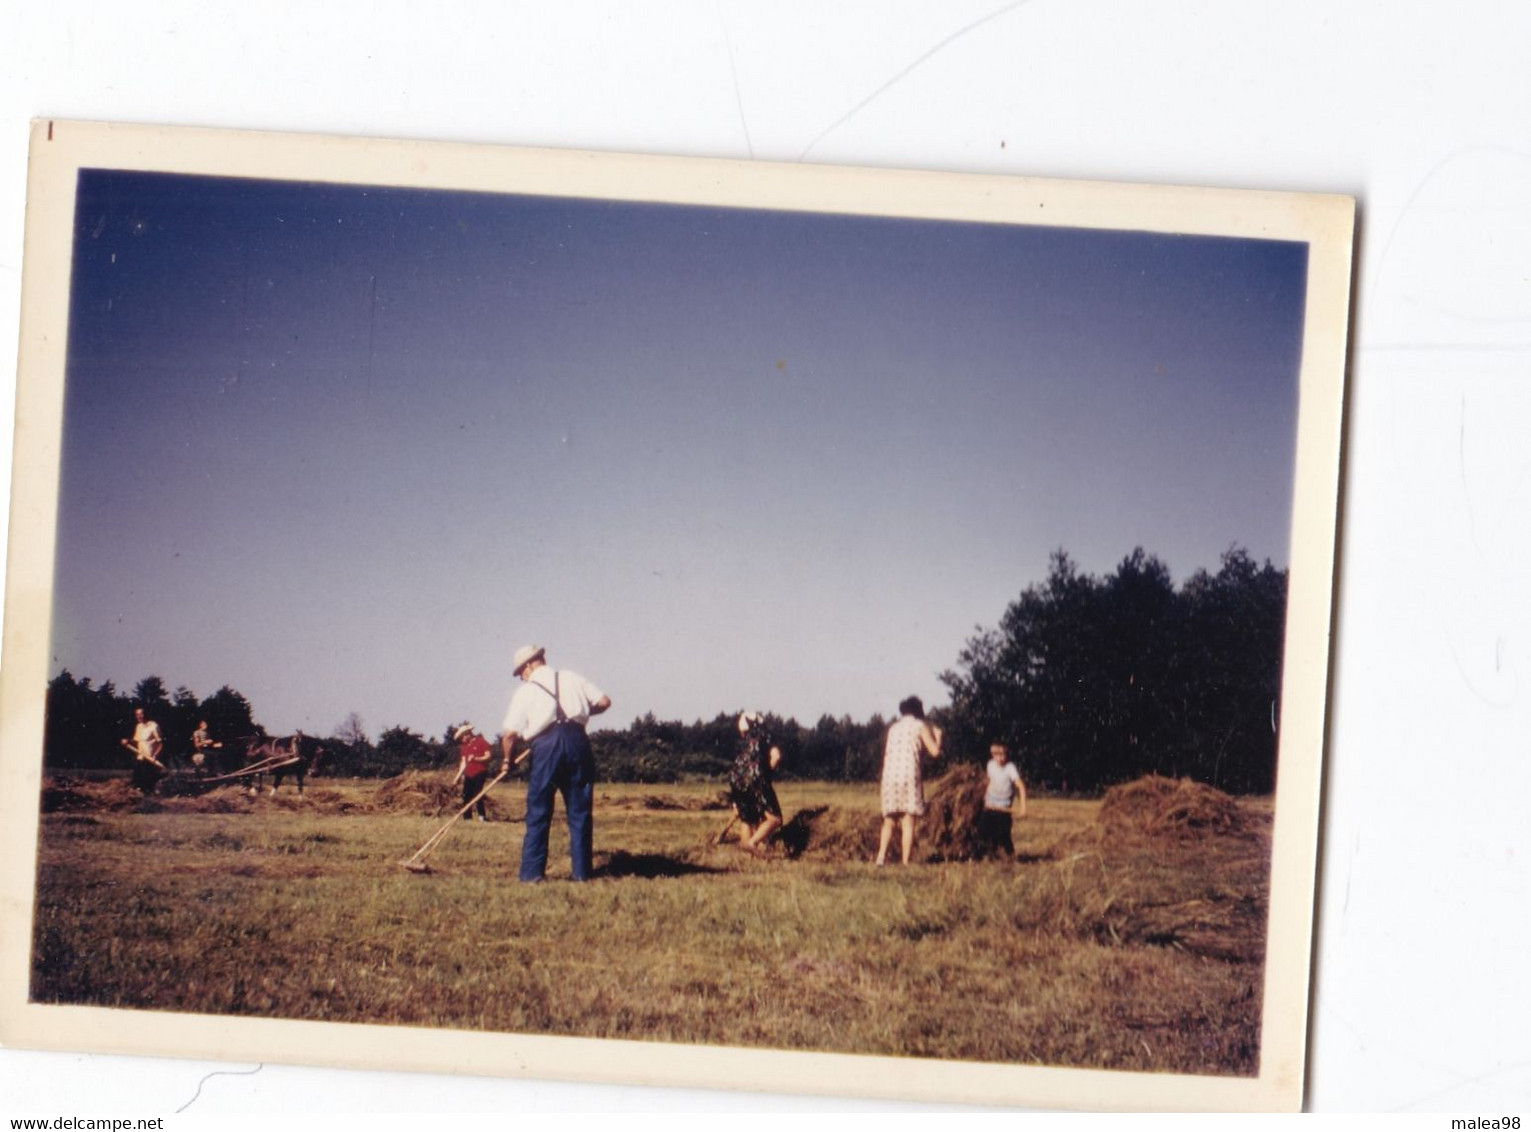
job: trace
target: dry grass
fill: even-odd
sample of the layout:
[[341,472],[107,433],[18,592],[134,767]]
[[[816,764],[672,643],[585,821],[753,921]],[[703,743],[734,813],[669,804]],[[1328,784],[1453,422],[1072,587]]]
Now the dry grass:
[[730,809],[729,793],[725,790],[708,794],[677,796],[673,794],[635,794],[621,793],[614,796],[608,795],[605,802],[611,808],[625,810],[633,809],[694,812],[709,811],[726,811]]
[[[243,809],[221,812],[170,808],[206,799],[150,800],[157,810],[57,807],[44,818],[33,964],[34,999],[138,1008],[1160,1071],[1249,1075],[1257,1068],[1259,997],[1268,847],[1268,807],[1241,801],[1242,834],[1120,840],[1097,830],[1098,803],[1034,799],[1015,832],[1020,861],[872,868],[878,822],[876,787],[789,783],[778,788],[791,829],[806,835],[794,859],[787,843],[767,862],[710,843],[725,815],[703,808],[716,786],[669,788],[682,807],[648,805],[651,787],[605,785],[597,788],[595,882],[566,885],[567,841],[555,823],[549,885],[515,885],[521,827],[503,822],[456,826],[431,859],[435,874],[420,877],[397,867],[442,823],[439,816],[377,809],[377,784],[330,783],[298,800],[240,797]],[[525,787],[506,782],[501,800],[519,811]]]

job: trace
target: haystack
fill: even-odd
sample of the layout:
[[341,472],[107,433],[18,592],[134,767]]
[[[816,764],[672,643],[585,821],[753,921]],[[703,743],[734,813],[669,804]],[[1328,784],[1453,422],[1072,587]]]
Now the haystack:
[[1150,775],[1107,790],[1097,816],[1097,822],[1103,832],[1156,838],[1197,839],[1213,834],[1237,834],[1244,830],[1245,820],[1234,799],[1222,791],[1187,778],[1176,780],[1156,775]]
[[373,804],[379,812],[424,814],[430,816],[436,816],[459,809],[462,803],[460,785],[453,785],[450,778],[439,771],[427,772],[408,770],[382,782],[374,793]]
[[[933,861],[974,860],[983,855],[984,847],[978,836],[978,822],[987,785],[986,773],[977,766],[962,763],[925,785],[926,812],[917,822],[916,858]],[[878,812],[825,806],[797,811],[778,834],[787,856],[839,862],[875,860],[882,818]],[[899,835],[896,830],[890,852],[897,856]]]
[[964,763],[955,765],[944,774],[928,783],[926,790],[926,813],[919,821],[917,846],[923,846],[925,859],[940,861],[963,861],[979,859],[985,851],[978,827],[987,788],[987,775],[980,766]]
[[777,838],[789,858],[809,857],[833,862],[870,861],[876,856],[880,817],[874,813],[856,810],[846,810],[831,806],[821,806],[797,811],[784,825]]
[[[428,816],[446,816],[461,810],[463,803],[460,783],[455,785],[449,776],[439,771],[408,770],[381,783],[376,789],[369,808],[374,812],[400,814],[420,814]],[[521,807],[517,805],[515,818],[506,811],[507,785],[503,782],[485,798],[489,820],[520,820]]]

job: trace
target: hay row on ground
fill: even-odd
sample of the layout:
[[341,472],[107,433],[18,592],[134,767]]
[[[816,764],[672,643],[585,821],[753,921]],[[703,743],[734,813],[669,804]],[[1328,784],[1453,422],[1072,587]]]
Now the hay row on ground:
[[[301,796],[292,791],[252,798],[241,781],[210,786],[193,778],[177,775],[163,780],[156,795],[144,797],[126,779],[80,780],[62,777],[45,781],[41,801],[42,812],[116,811],[245,812],[260,804],[330,813],[450,814],[461,807],[461,789],[442,773],[411,770],[381,782],[369,797],[313,786]],[[1229,795],[1193,780],[1149,776],[1108,790],[1088,839],[1115,838],[1191,840],[1253,832],[1251,821]],[[987,776],[975,765],[959,765],[927,784],[927,813],[919,820],[918,855],[929,861],[975,860],[985,852],[977,834]],[[826,860],[862,859],[875,855],[880,818],[878,814],[821,807],[797,812],[779,835],[789,857],[810,854]],[[600,799],[602,807],[685,812],[719,811],[726,808],[725,792],[708,799],[655,794]],[[508,818],[503,799],[492,793],[485,799],[493,817]]]
[[641,810],[687,812],[725,811],[730,808],[729,793],[721,790],[714,797],[698,798],[683,798],[665,794],[648,794],[636,796],[600,796],[598,802],[604,808],[623,810]]
[[1251,895],[1237,897],[1221,896],[1161,905],[1147,905],[1131,909],[1121,916],[1115,931],[1126,941],[1172,946],[1191,953],[1234,962],[1258,962],[1264,959],[1266,918],[1263,904]]
[[99,781],[59,778],[44,781],[41,796],[41,809],[42,813],[92,811],[124,811],[134,809],[143,799],[142,794],[125,779],[114,779]]
[[1264,959],[1268,898],[1264,885],[1256,879],[1187,899],[1184,887],[1164,884],[1162,856],[1152,864],[1109,849],[1105,852],[1069,854],[1034,876],[1027,913],[1015,921],[1018,928],[1090,940],[1109,946],[1163,946],[1225,962],[1258,963]]
[[[289,786],[274,795],[264,791],[252,796],[249,783],[242,780],[211,785],[192,776],[173,775],[162,780],[153,794],[144,795],[125,778],[95,779],[60,778],[45,780],[41,795],[41,812],[246,813],[268,808],[338,815],[375,813],[444,816],[462,808],[461,788],[439,773],[409,771],[379,784],[370,794],[311,785],[301,795]],[[485,800],[491,820],[512,820],[504,802],[491,793]]]

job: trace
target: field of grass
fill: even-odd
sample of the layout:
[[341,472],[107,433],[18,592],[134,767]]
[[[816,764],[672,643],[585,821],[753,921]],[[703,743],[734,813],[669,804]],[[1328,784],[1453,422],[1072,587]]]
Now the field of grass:
[[1092,834],[1099,803],[1038,799],[1014,829],[1020,861],[874,867],[850,841],[818,836],[835,823],[862,836],[876,825],[876,787],[794,783],[779,788],[785,812],[817,815],[802,856],[761,861],[709,843],[727,814],[698,808],[718,786],[598,786],[595,823],[596,881],[569,884],[561,811],[555,820],[548,884],[517,885],[523,785],[501,786],[497,822],[458,825],[432,857],[429,876],[399,866],[444,820],[422,814],[345,812],[341,800],[364,804],[377,785],[320,783],[305,801],[257,799],[226,812],[71,810],[43,815],[33,957],[33,1000],[145,1009],[1154,1071],[1249,1075],[1256,1073],[1269,845],[1269,802],[1240,802],[1251,824],[1244,835],[1173,841],[1119,841]]

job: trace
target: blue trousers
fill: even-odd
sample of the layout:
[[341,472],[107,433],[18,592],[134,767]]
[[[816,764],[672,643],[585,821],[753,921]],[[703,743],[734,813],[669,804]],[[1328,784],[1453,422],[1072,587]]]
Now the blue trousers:
[[518,879],[523,882],[541,881],[545,873],[548,843],[555,790],[562,794],[569,828],[572,879],[582,881],[589,879],[592,866],[592,809],[595,768],[589,741],[582,726],[574,723],[555,724],[532,740],[524,836]]

